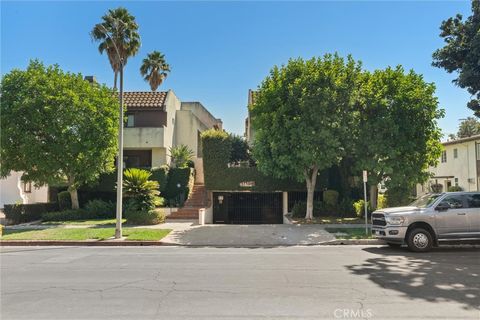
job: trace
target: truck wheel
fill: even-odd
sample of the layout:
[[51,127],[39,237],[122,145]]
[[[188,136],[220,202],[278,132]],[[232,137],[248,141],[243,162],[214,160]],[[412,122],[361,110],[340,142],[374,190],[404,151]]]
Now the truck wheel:
[[433,244],[433,238],[430,232],[422,228],[417,228],[410,231],[407,236],[407,243],[408,247],[411,251],[418,252],[427,252],[432,248]]
[[401,243],[397,243],[387,242],[388,246],[392,248],[399,248],[403,245]]

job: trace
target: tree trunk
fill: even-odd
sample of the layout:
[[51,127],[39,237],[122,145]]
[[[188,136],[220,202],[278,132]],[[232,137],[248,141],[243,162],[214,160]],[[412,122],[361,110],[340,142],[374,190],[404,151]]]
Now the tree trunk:
[[71,185],[68,189],[69,192],[71,197],[72,209],[79,209],[79,204],[77,188],[72,186]]
[[375,210],[376,210],[377,206],[378,190],[378,186],[375,182],[374,184],[370,185],[370,191],[369,189],[370,197],[370,204],[372,211]]
[[117,81],[118,71],[115,71],[114,74],[114,88],[116,91],[117,87]]
[[314,193],[318,171],[318,169],[315,165],[311,170],[306,170],[305,173],[306,182],[307,190],[307,199],[306,214],[305,219],[309,220],[313,219],[313,205]]

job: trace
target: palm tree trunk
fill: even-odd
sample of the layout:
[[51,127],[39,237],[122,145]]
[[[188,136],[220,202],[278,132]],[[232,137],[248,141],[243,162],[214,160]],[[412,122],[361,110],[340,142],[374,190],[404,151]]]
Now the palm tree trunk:
[[117,81],[118,71],[115,71],[114,74],[114,88],[116,91],[117,87]]

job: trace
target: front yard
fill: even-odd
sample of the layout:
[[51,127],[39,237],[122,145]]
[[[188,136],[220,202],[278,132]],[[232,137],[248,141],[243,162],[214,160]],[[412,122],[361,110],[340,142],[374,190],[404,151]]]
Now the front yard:
[[[95,225],[94,222],[98,222],[97,226],[89,227],[80,225],[82,224],[63,225],[57,227],[42,229],[38,229],[34,230],[30,229],[4,229],[3,234],[0,240],[72,240],[76,241],[91,240],[105,240],[113,238],[115,234],[115,227],[104,227],[105,223],[101,223],[106,220],[100,220],[98,221],[88,221],[88,225]],[[127,240],[140,241],[156,241],[160,240],[169,234],[172,230],[168,229],[138,228],[128,227],[123,229],[123,235]]]

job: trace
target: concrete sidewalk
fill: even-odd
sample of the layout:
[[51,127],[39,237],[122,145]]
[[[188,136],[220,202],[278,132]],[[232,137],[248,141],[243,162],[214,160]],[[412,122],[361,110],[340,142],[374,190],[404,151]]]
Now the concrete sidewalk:
[[[161,241],[167,244],[178,245],[213,246],[230,246],[234,247],[265,246],[317,245],[335,239],[334,235],[328,233],[323,225],[216,225],[206,225],[202,226],[187,221],[185,222],[178,222],[176,228],[166,227],[174,230],[166,237]],[[179,225],[185,224],[183,228]]]

